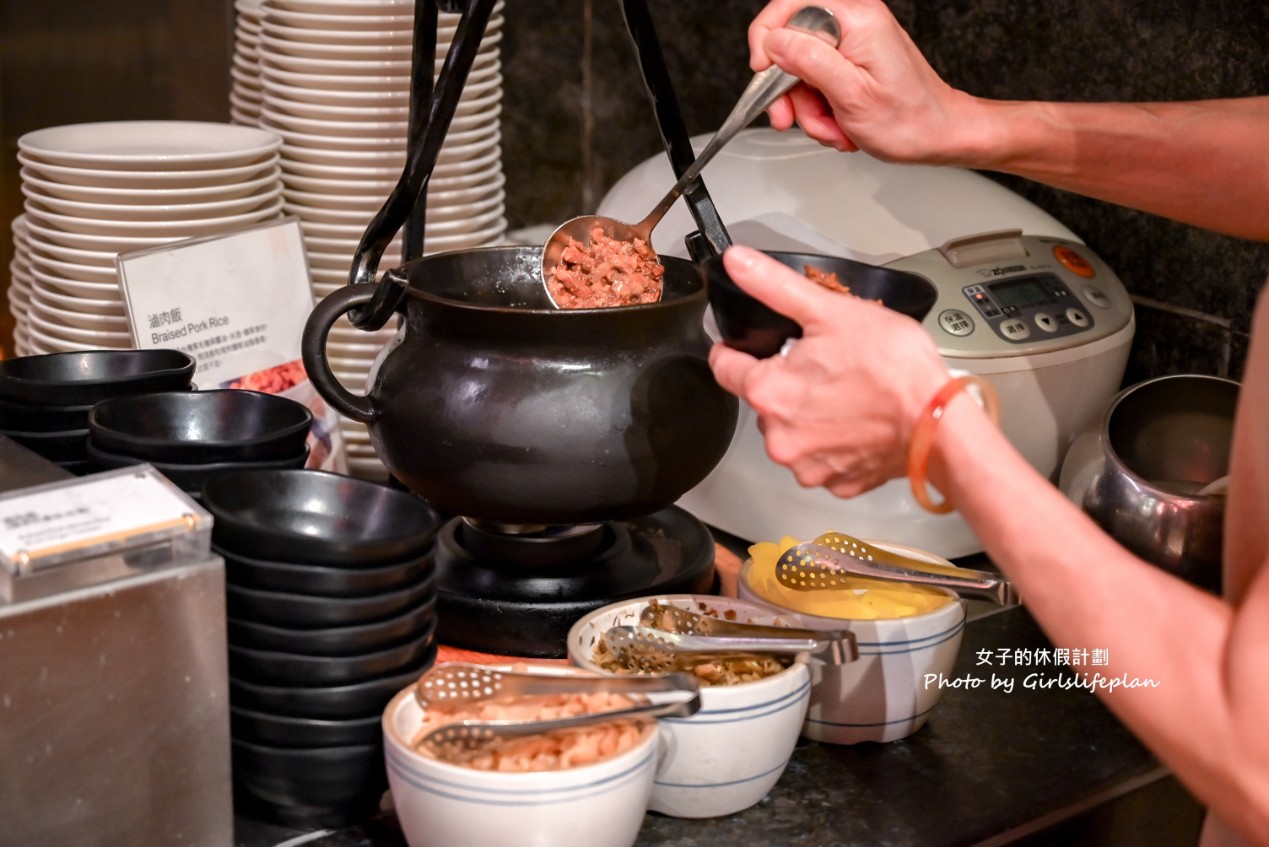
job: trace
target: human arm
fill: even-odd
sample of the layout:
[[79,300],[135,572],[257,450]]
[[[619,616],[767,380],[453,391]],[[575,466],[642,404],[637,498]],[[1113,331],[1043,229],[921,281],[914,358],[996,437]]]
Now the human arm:
[[750,65],[757,71],[774,62],[805,81],[769,110],[772,125],[783,130],[797,122],[810,137],[841,150],[861,149],[886,161],[941,164],[1007,173],[1236,236],[1269,241],[1269,157],[1264,154],[1269,133],[1269,97],[1162,103],[1072,103],[990,100],[952,88],[935,72],[881,0],[822,0],[842,24],[843,38],[836,49],[818,39],[782,26],[806,0],[773,0],[749,26]]
[[[1096,669],[1106,676],[1157,680],[1158,687],[1098,691],[1103,700],[1207,806],[1254,841],[1269,831],[1269,741],[1262,729],[1269,705],[1269,569],[1254,561],[1258,574],[1239,607],[1227,604],[1130,555],[1030,467],[966,394],[950,402],[938,426],[930,470],[935,485],[957,506],[1057,646],[1106,650],[1111,663]],[[861,492],[905,473],[907,444],[927,401],[949,377],[928,336],[917,323],[867,302],[824,291],[782,265],[745,248],[732,248],[723,260],[737,285],[802,324],[804,333],[787,357],[758,360],[719,344],[711,353],[711,364],[721,385],[745,398],[755,410],[772,459],[790,466],[803,485],[821,485],[844,497]]]

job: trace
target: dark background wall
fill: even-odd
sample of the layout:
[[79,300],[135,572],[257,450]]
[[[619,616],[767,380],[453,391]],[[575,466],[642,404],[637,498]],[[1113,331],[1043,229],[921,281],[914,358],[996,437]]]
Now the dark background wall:
[[[980,96],[1066,100],[1165,100],[1269,94],[1269,4],[1239,0],[1055,0],[1042,4],[1000,0],[896,0],[891,6],[933,64],[951,83]],[[0,208],[5,224],[21,211],[15,155],[17,138],[27,130],[63,123],[141,118],[227,120],[233,8],[227,0],[116,0],[107,4],[84,0],[0,0]],[[592,209],[621,174],[662,149],[617,0],[507,0],[505,33],[504,160],[511,227],[556,221]],[[1269,273],[1269,246],[1228,238],[1021,181],[1000,178],[1072,228],[1115,268],[1136,297],[1139,329],[1127,381],[1164,373],[1190,372],[1240,376],[1253,301]],[[691,134],[714,131],[749,77],[745,31],[762,0],[647,0]],[[6,225],[0,229],[0,281],[12,252]],[[8,326],[0,318],[0,344]]]

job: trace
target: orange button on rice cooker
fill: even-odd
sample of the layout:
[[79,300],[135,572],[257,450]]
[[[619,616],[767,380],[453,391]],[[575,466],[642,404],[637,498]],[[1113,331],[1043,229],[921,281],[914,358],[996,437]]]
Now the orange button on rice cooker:
[[1086,259],[1074,250],[1066,246],[1059,245],[1053,248],[1053,254],[1058,261],[1071,272],[1083,278],[1093,278],[1095,274],[1095,269]]

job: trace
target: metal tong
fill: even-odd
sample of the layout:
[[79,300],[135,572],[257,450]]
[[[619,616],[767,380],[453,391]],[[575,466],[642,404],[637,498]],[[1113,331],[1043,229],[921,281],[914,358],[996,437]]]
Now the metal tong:
[[464,720],[441,726],[424,735],[420,743],[437,755],[456,748],[471,749],[500,738],[519,737],[637,717],[687,717],[700,710],[700,682],[694,675],[680,672],[644,677],[626,676],[590,675],[578,673],[559,674],[504,670],[468,663],[451,662],[437,665],[420,678],[415,688],[415,699],[426,709],[435,705],[473,703],[492,699],[556,694],[597,693],[645,694],[669,692],[686,695],[678,699],[659,703],[640,703],[627,708],[542,720]]
[[1021,600],[1011,582],[1000,574],[928,563],[905,555],[880,548],[842,533],[828,533],[811,542],[804,542],[786,551],[776,563],[776,578],[783,585],[794,590],[843,589],[850,587],[844,577],[852,575],[945,588],[960,594],[985,598],[1001,606],[1017,605]]
[[646,607],[640,615],[640,626],[614,626],[603,633],[605,645],[621,663],[642,671],[653,672],[672,668],[678,656],[726,654],[805,654],[830,664],[843,664],[859,657],[855,634],[846,630],[817,630],[736,622],[695,612],[678,606],[657,604]]
[[852,634],[846,633],[849,638],[837,639],[809,637],[739,636],[708,636],[674,633],[646,626],[623,625],[610,628],[604,634],[605,645],[623,665],[645,671],[655,672],[673,667],[678,657],[689,655],[738,655],[779,654],[784,655],[805,653],[833,664],[843,664],[857,657],[857,648]]
[[648,605],[641,613],[639,621],[642,625],[681,634],[763,639],[768,643],[772,639],[802,639],[826,643],[812,652],[837,664],[855,660],[859,656],[854,632],[845,629],[820,630],[732,621],[712,615],[703,614],[677,605]]

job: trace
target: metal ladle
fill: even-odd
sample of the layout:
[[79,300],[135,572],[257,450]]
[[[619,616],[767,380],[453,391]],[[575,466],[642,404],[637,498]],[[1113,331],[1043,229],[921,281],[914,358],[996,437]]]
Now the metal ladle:
[[[633,225],[610,217],[595,215],[578,216],[564,222],[548,238],[543,249],[541,271],[543,282],[553,303],[549,282],[572,238],[584,244],[589,242],[591,231],[598,226],[607,237],[628,242],[638,238],[650,244],[652,231],[687,187],[700,173],[706,165],[732,138],[798,82],[798,78],[773,65],[755,75],[718,131],[670,190],[650,213],[640,222]],[[830,11],[821,7],[807,5],[790,19],[786,26],[821,36],[834,45],[840,43],[841,33],[840,26]]]
[[658,703],[640,703],[630,707],[552,719],[532,720],[463,720],[437,727],[423,736],[419,743],[440,757],[456,749],[468,750],[500,739],[526,736],[631,718],[687,717],[700,710],[700,681],[691,674],[679,672],[650,676],[595,676],[580,674],[552,674],[502,670],[469,663],[447,663],[435,667],[421,678],[415,688],[415,698],[425,709],[433,705],[472,703],[493,699],[556,694],[584,694],[607,693],[638,694],[673,692],[688,695],[681,699]]
[[805,591],[821,589],[852,589],[845,576],[852,575],[945,588],[960,594],[985,598],[1001,606],[1017,605],[1020,600],[1011,582],[1000,574],[934,564],[880,548],[842,533],[828,533],[811,542],[796,545],[781,555],[776,564],[776,578],[783,585],[794,590]]

